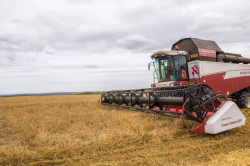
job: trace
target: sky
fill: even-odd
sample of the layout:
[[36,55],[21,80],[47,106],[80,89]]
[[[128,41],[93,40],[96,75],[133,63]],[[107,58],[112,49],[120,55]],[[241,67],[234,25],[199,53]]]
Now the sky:
[[148,70],[146,65],[151,62],[150,55],[159,50],[170,50],[173,43],[183,38],[191,37],[216,41],[223,51],[241,54],[244,57],[250,58],[250,0],[212,0],[206,1],[192,0],[93,0],[12,0],[0,0],[0,95],[27,93],[68,92],[99,91],[144,88],[149,88],[153,80],[153,70]]

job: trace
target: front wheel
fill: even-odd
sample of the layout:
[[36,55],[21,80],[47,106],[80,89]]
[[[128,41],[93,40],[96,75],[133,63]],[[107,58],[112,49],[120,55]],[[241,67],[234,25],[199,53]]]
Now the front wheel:
[[237,99],[237,105],[241,108],[250,108],[250,93],[246,91],[244,93],[243,91]]

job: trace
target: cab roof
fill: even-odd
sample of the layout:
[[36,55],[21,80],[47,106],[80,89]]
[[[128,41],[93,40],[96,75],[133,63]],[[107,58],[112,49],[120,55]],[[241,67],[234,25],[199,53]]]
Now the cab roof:
[[169,51],[161,51],[155,52],[152,56],[151,54],[151,59],[155,59],[157,57],[168,55],[174,55],[172,56],[181,55],[185,55],[188,53],[185,51],[180,51],[173,50]]

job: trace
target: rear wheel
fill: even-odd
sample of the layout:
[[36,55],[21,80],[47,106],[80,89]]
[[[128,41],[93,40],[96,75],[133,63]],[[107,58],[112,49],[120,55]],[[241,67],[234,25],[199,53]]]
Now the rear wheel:
[[237,103],[240,108],[250,108],[250,93],[246,91],[245,91],[240,94],[240,95],[237,99]]
[[214,91],[209,87],[205,86],[203,86],[204,91],[205,95],[208,95],[212,97],[216,96]]

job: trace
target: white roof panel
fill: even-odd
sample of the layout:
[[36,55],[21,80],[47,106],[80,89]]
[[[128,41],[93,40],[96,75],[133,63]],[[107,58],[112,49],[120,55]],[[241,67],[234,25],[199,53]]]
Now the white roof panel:
[[170,51],[161,51],[155,52],[152,56],[151,54],[151,59],[155,59],[157,57],[168,55],[177,55],[181,54],[185,55],[188,53],[185,51],[180,51],[172,50]]

